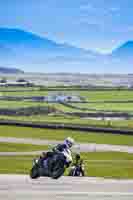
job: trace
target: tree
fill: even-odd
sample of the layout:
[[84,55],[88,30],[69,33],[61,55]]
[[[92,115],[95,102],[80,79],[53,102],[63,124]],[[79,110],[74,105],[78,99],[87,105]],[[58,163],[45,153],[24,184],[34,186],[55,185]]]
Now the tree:
[[4,76],[0,81],[0,83],[7,83],[7,80]]
[[28,82],[28,81],[22,78],[21,78],[16,81],[17,82]]

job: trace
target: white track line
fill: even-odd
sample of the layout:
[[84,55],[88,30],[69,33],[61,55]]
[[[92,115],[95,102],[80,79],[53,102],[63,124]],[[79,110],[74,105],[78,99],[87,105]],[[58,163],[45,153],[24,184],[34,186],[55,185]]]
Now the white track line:
[[[133,153],[133,146],[121,145],[116,145],[104,144],[88,143],[82,143],[75,145],[76,146],[72,149],[74,150],[82,152],[104,152],[109,151],[122,152]],[[49,140],[36,139],[28,138],[23,138],[7,137],[0,137],[0,142],[17,143],[29,144],[42,145],[54,145],[62,142],[63,141]]]

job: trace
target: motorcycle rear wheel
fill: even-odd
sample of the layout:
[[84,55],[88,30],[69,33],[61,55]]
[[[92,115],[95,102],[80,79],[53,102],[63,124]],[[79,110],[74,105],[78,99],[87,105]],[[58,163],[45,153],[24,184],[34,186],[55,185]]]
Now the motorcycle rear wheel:
[[53,165],[51,172],[51,176],[50,174],[51,178],[56,179],[57,179],[63,175],[65,170],[64,164],[63,160],[57,160]]

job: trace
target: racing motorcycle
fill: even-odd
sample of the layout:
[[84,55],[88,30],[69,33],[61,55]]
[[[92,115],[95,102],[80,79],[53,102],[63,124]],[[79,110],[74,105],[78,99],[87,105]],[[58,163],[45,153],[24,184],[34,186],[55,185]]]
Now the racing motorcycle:
[[64,149],[64,151],[62,152],[57,153],[53,153],[53,155],[49,157],[49,156],[43,161],[43,165],[41,164],[40,159],[34,159],[33,161],[33,165],[31,170],[30,171],[30,177],[33,179],[40,178],[38,177],[45,176],[50,177],[54,179],[58,179],[60,177],[64,174],[66,168],[69,167],[70,163],[72,162],[72,158],[71,151],[68,149]]
[[83,165],[72,166],[69,172],[68,176],[84,176],[84,165],[82,164]]

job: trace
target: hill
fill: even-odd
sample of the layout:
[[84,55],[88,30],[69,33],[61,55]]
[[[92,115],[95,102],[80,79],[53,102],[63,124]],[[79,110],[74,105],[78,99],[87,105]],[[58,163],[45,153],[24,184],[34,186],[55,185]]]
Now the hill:
[[45,72],[58,72],[62,71],[71,72],[76,71],[78,67],[82,67],[83,70],[87,72],[89,67],[88,63],[92,63],[95,62],[96,58],[101,56],[98,53],[80,48],[75,47],[68,44],[59,44],[55,42],[44,37],[44,38],[32,33],[28,32],[18,29],[0,28],[0,64],[4,66],[23,66],[23,70],[26,71],[32,71],[34,67],[35,69],[39,71]]
[[133,73],[132,67],[133,63],[133,41],[129,41],[123,44],[119,47],[114,50],[111,54],[107,55],[102,55],[96,52],[89,50],[82,49],[65,43],[61,44],[51,40],[45,37],[41,37],[33,33],[18,29],[4,28],[0,28],[0,65],[3,66],[13,67],[22,66],[22,70],[26,72],[49,72],[55,73],[55,72],[86,73]]
[[17,73],[23,73],[25,72],[21,70],[16,68],[2,67],[0,67],[0,73],[10,74],[13,73],[17,74],[15,73],[19,74]]

